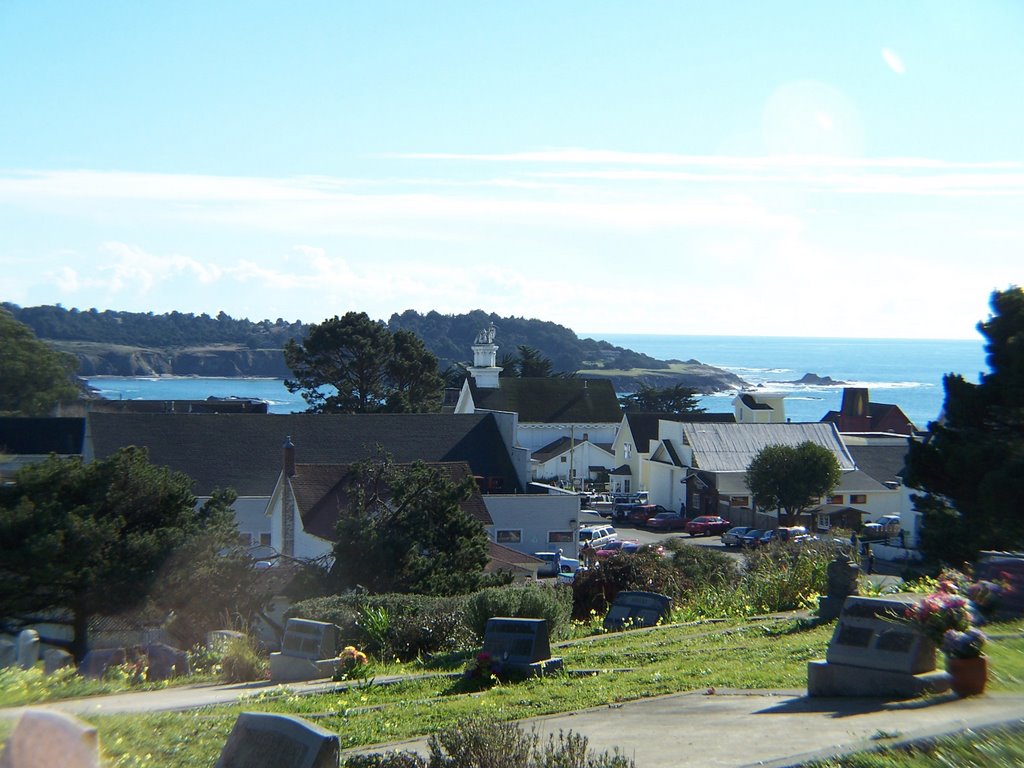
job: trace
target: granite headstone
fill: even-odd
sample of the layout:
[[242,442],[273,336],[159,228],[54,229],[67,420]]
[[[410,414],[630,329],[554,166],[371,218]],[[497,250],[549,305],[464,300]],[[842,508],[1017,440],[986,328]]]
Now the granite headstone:
[[17,663],[17,646],[16,642],[6,638],[0,638],[0,669],[12,666]]
[[266,713],[245,712],[239,716],[214,768],[339,768],[340,743],[337,735],[299,717]]
[[562,664],[561,658],[551,658],[548,627],[546,619],[505,617],[492,617],[486,622],[483,651],[489,654],[498,664],[501,674],[511,673],[515,674],[536,675],[560,668]]
[[145,647],[145,651],[148,658],[147,681],[160,681],[179,676],[186,676],[190,674],[190,666],[188,655],[183,651],[161,643],[153,643]]
[[604,620],[603,625],[606,630],[615,631],[627,626],[634,628],[654,626],[670,614],[672,606],[672,598],[658,593],[639,591],[624,591],[618,593]]
[[97,649],[89,651],[85,656],[79,666],[79,673],[85,677],[98,679],[103,677],[108,667],[125,664],[127,660],[127,653],[125,648],[117,648],[113,649]]
[[44,674],[48,675],[52,674],[60,669],[73,665],[74,661],[73,655],[61,649],[53,648],[49,648],[43,652],[44,670]]
[[70,715],[54,710],[28,709],[21,715],[0,757],[0,768],[96,768],[100,767],[99,741],[96,729]]

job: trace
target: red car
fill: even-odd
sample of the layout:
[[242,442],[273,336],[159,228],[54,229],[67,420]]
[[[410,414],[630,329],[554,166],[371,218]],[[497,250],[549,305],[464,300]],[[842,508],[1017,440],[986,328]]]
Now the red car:
[[686,519],[677,513],[671,512],[661,512],[648,519],[645,524],[647,528],[663,530],[680,530],[685,528],[687,523]]
[[703,535],[718,535],[728,530],[732,525],[730,521],[718,516],[699,516],[687,522],[684,530],[692,536]]
[[649,504],[642,504],[634,507],[630,510],[627,516],[627,521],[635,525],[644,525],[651,518],[661,513],[669,511],[661,505]]

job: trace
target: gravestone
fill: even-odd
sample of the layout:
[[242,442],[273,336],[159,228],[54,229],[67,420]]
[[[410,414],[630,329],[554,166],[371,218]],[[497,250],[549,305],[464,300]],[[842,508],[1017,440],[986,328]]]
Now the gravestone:
[[813,696],[830,696],[904,698],[949,690],[949,678],[945,673],[936,671],[935,646],[916,626],[902,621],[906,609],[920,598],[895,595],[884,598],[850,596],[846,600],[830,641],[825,661],[811,661],[808,665],[808,695]]
[[49,648],[43,653],[44,669],[44,674],[49,675],[65,667],[73,665],[74,660],[73,655],[61,649]]
[[83,677],[98,679],[103,677],[108,667],[125,664],[127,660],[127,653],[125,648],[118,648],[114,649],[98,649],[89,651],[83,659],[79,667],[79,672]]
[[338,768],[340,748],[338,735],[297,717],[265,713],[245,712],[239,716],[214,768]]
[[0,670],[14,665],[17,663],[17,643],[7,638],[0,638]]
[[220,649],[229,642],[233,640],[240,640],[246,637],[244,633],[232,630],[223,629],[221,630],[214,630],[207,633],[205,640],[206,648],[210,650]]
[[147,681],[160,681],[179,676],[187,676],[191,673],[188,655],[183,651],[161,643],[152,643],[146,646],[145,652],[148,658]]
[[604,620],[603,625],[606,630],[615,631],[627,626],[634,628],[655,626],[662,618],[667,618],[671,611],[672,601],[670,597],[658,593],[639,591],[624,591],[618,593]]
[[100,768],[99,742],[96,729],[70,715],[54,710],[28,709],[21,715],[0,757],[0,768]]
[[39,661],[40,655],[40,640],[38,632],[32,629],[25,629],[18,635],[17,644],[17,664],[24,669],[28,669],[32,667]]
[[1001,597],[995,608],[995,615],[1001,618],[1018,617],[1024,615],[1024,554],[1003,552],[986,551],[981,553],[975,569],[975,577],[980,580],[998,580],[1005,581],[1009,588]]
[[281,652],[270,654],[271,682],[292,682],[319,679],[332,676],[341,662],[336,658],[337,638],[335,624],[293,618],[288,620],[283,638]]
[[840,615],[845,601],[848,596],[857,594],[860,567],[852,562],[848,554],[841,552],[827,565],[827,595],[819,598],[818,616],[822,619],[829,620],[836,618]]
[[513,674],[517,675],[534,676],[561,668],[562,658],[551,658],[548,629],[546,619],[502,617],[491,617],[486,623],[483,651],[489,654],[498,663],[499,675]]

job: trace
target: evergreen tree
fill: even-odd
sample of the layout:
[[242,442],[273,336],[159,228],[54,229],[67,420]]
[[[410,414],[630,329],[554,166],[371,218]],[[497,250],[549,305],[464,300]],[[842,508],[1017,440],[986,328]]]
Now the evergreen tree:
[[289,341],[284,350],[285,358],[295,377],[284,383],[291,392],[300,391],[311,412],[328,413],[415,412],[437,411],[440,407],[443,383],[438,371],[437,360],[411,331],[398,331],[393,335],[383,323],[373,321],[364,313],[350,312],[313,325],[301,342]]
[[73,376],[78,364],[73,357],[56,352],[39,340],[29,328],[16,320],[8,311],[0,309],[0,415],[40,416],[49,414],[57,404],[76,400],[81,391]]
[[664,388],[657,388],[642,384],[637,392],[619,397],[622,410],[633,411],[681,414],[686,413],[698,413],[706,411],[697,401],[697,390],[680,384]]
[[926,440],[910,444],[905,483],[925,493],[914,497],[916,509],[923,515],[921,546],[926,555],[958,565],[974,559],[984,549],[1011,549],[1024,546],[1024,512],[1020,506],[1024,493],[1024,289],[1013,287],[991,294],[992,315],[977,327],[986,340],[987,363],[990,370],[977,384],[967,382],[961,375],[949,374],[944,378],[945,400],[942,418],[930,424]]
[[55,456],[20,470],[14,484],[0,487],[0,604],[8,629],[38,622],[67,623],[73,628],[72,651],[80,660],[88,648],[88,623],[93,616],[114,616],[143,605],[169,557],[200,535],[217,531],[236,538],[229,498],[219,494],[198,509],[189,477],[149,463],[144,449],[130,446],[103,460],[86,464],[77,458],[63,459]]
[[332,576],[340,590],[361,586],[373,592],[407,592],[437,595],[470,593],[481,586],[487,558],[487,536],[482,523],[459,506],[473,494],[474,482],[470,476],[463,483],[456,483],[442,469],[421,463],[397,466],[387,456],[353,465],[347,485],[349,504],[338,521]]

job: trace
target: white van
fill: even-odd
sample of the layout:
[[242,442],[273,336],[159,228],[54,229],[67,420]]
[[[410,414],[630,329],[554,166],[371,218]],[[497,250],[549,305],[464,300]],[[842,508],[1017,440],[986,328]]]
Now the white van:
[[578,542],[580,546],[588,542],[591,549],[596,550],[600,549],[609,542],[617,540],[619,537],[614,527],[607,524],[598,524],[590,526],[584,526],[579,529],[578,538]]

